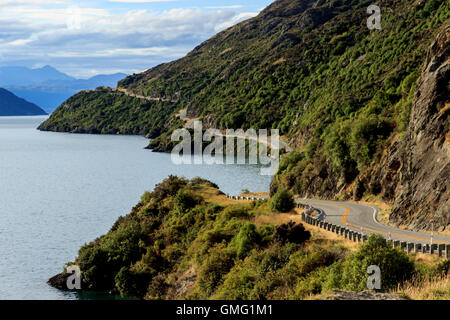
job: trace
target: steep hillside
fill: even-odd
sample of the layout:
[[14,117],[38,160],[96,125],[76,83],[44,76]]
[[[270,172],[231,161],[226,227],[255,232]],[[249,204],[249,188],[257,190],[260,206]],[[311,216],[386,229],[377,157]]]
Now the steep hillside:
[[[167,133],[183,124],[175,117],[181,109],[186,109],[189,117],[201,118],[207,126],[223,128],[279,128],[298,151],[286,157],[272,185],[272,192],[284,186],[301,195],[328,198],[342,197],[359,199],[366,194],[381,194],[383,186],[380,181],[364,181],[375,164],[379,164],[393,141],[403,138],[409,124],[415,89],[429,47],[438,32],[449,22],[450,10],[448,1],[441,0],[417,1],[386,0],[377,2],[382,10],[382,30],[368,30],[366,23],[368,16],[366,9],[373,1],[357,0],[278,0],[254,18],[227,29],[200,45],[182,59],[155,67],[141,74],[130,76],[119,82],[120,89],[137,96],[146,96],[148,100],[133,98],[118,92],[103,90],[83,93],[63,104],[40,129],[57,131],[141,133],[153,138],[163,135],[151,144],[157,150],[165,150]],[[147,109],[127,108],[126,99],[133,99],[133,104],[146,103]],[[421,215],[432,213],[436,209],[420,206],[414,210]],[[385,200],[393,202],[396,195],[385,189],[383,193]],[[434,191],[448,200],[448,191],[439,191],[430,184]],[[114,105],[105,103],[108,99],[114,99]],[[443,127],[437,131],[445,137]],[[380,168],[384,174],[389,168]]]
[[389,150],[382,166],[390,167],[394,174],[388,181],[378,174],[372,176],[382,181],[382,185],[392,185],[392,181],[397,181],[395,194],[392,198],[394,202],[391,220],[399,225],[404,225],[416,229],[432,229],[434,224],[438,230],[450,229],[450,100],[450,24],[438,34],[427,55],[425,66],[416,88],[411,116],[410,124],[402,140],[395,143]]
[[[83,290],[99,290],[147,299],[187,300],[286,300],[309,299],[318,294],[354,297],[353,299],[382,299],[382,296],[341,292],[332,294],[331,290],[336,289],[359,292],[367,289],[367,269],[371,264],[390,271],[382,273],[382,291],[388,292],[410,279],[414,278],[416,287],[426,285],[422,279],[436,279],[441,287],[440,296],[442,300],[448,297],[448,282],[444,282],[441,277],[449,272],[450,265],[448,261],[435,258],[431,266],[426,265],[418,258],[414,261],[403,252],[388,245],[384,238],[373,235],[361,246],[327,232],[318,232],[317,228],[302,225],[300,215],[294,211],[287,213],[273,213],[267,201],[242,202],[230,200],[211,183],[197,177],[191,181],[172,176],[156,186],[155,190],[145,194],[129,215],[119,218],[108,233],[85,245],[80,249],[76,260],[67,265],[76,264],[81,270]],[[64,271],[49,280],[50,285],[66,290],[68,273]],[[333,299],[322,296],[318,299]]]
[[0,116],[23,116],[44,115],[48,114],[43,110],[37,106],[25,100],[18,97],[12,93],[0,87]]

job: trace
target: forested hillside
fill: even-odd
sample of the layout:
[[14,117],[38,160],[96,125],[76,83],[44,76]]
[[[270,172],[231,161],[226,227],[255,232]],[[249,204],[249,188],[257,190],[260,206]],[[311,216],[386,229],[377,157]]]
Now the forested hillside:
[[[182,59],[155,67],[141,74],[130,76],[119,82],[119,87],[132,94],[145,96],[154,100],[133,98],[121,93],[105,89],[82,93],[68,100],[40,128],[44,130],[105,133],[142,134],[152,138],[167,134],[183,124],[175,116],[183,109],[187,109],[188,116],[202,119],[206,126],[224,128],[278,128],[297,151],[287,157],[272,185],[272,193],[282,185],[303,196],[359,199],[368,194],[379,196],[391,204],[398,198],[405,197],[410,191],[396,192],[398,171],[405,162],[402,157],[390,163],[393,168],[379,168],[384,155],[393,151],[389,147],[396,141],[402,140],[408,129],[415,97],[416,85],[425,63],[429,48],[439,32],[446,34],[445,26],[449,23],[450,13],[449,2],[444,0],[412,1],[393,0],[377,2],[382,11],[382,30],[367,29],[367,7],[373,2],[364,0],[278,0],[254,18],[227,29],[200,45]],[[405,216],[428,216],[419,226],[409,221],[406,226],[414,228],[430,228],[430,218],[436,211],[441,227],[446,228],[450,224],[444,212],[449,205],[447,182],[438,191],[435,179],[426,183],[436,195],[432,200],[419,197],[412,202],[404,201],[396,206],[398,212],[407,210],[408,214],[394,213],[392,222],[400,224]],[[437,134],[445,137],[448,131],[448,107],[444,108],[448,99],[443,94],[437,108],[442,123]],[[386,178],[384,185],[381,180],[389,170],[393,170],[393,182]],[[375,167],[379,170],[376,182],[369,178]],[[163,138],[152,143],[156,148],[165,143]],[[435,168],[437,176],[448,169]],[[410,171],[409,180],[415,179],[415,171]],[[402,188],[408,189],[408,182],[402,181]],[[441,90],[449,90],[445,85]]]
[[18,97],[12,93],[5,89],[0,88],[0,116],[27,116],[46,115],[47,113],[38,106]]

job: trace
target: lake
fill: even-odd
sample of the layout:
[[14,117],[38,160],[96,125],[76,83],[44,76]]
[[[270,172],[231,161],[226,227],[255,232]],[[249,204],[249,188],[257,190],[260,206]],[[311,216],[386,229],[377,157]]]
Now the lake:
[[143,148],[149,143],[146,138],[135,136],[78,135],[59,133],[41,132],[35,129],[47,117],[0,117],[0,299],[101,299],[110,297],[100,294],[81,295],[52,288],[45,283],[50,277],[60,272],[66,262],[74,260],[80,247],[107,232],[119,216],[128,214],[144,192],[153,190],[155,185],[171,174],[191,178],[200,176],[218,184],[224,193],[239,194],[243,188],[252,191],[267,191],[272,177],[260,175],[260,166],[240,165],[219,165],[207,166],[185,165],[179,166],[173,165],[169,154],[154,153]]

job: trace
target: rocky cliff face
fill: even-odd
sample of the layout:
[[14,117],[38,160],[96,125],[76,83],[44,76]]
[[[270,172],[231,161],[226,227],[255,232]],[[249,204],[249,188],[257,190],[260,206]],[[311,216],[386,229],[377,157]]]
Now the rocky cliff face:
[[439,34],[429,50],[423,71],[416,89],[409,127],[402,141],[392,149],[394,157],[390,161],[391,167],[387,166],[387,172],[398,167],[397,173],[398,184],[395,190],[395,200],[391,217],[391,221],[398,225],[405,225],[412,229],[431,229],[433,221],[440,230],[450,229],[450,135],[449,131],[450,97],[449,90],[450,68],[450,25],[447,25]]

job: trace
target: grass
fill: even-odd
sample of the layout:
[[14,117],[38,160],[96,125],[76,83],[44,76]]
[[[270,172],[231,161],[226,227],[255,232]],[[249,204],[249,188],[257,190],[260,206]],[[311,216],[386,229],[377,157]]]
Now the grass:
[[411,281],[407,282],[397,289],[392,292],[414,300],[450,300],[450,276],[447,276],[443,278],[428,278],[424,280],[414,279]]

